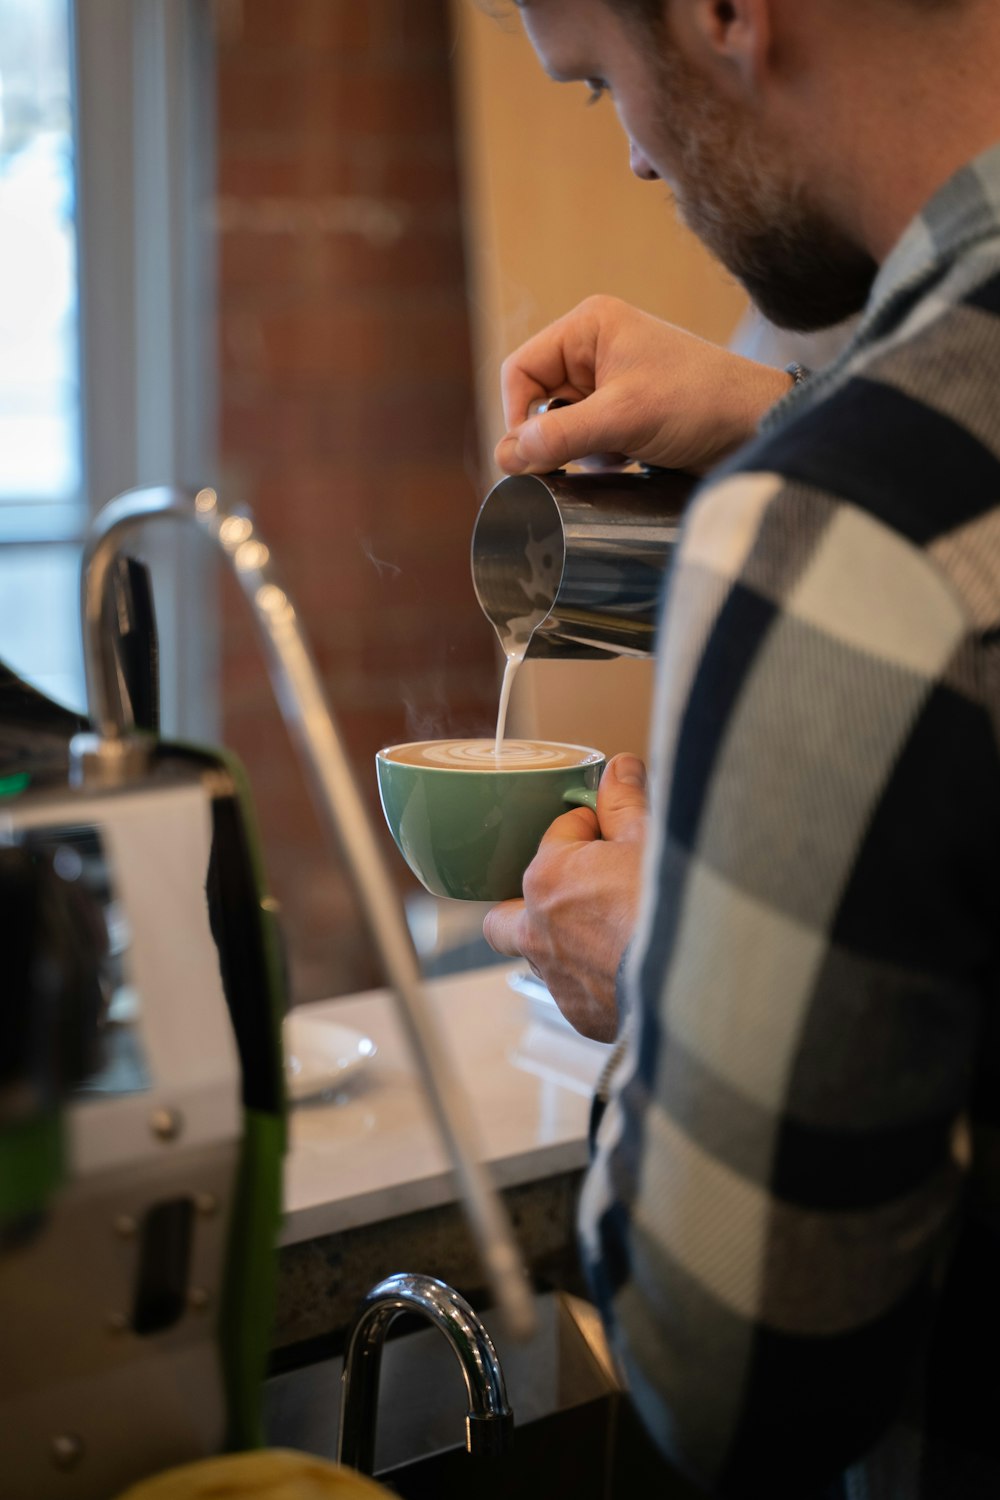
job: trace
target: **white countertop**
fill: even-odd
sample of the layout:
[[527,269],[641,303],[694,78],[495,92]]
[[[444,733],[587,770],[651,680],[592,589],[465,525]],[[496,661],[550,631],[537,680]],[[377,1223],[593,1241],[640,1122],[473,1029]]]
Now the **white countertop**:
[[[454,1201],[457,1195],[448,1163],[419,1085],[391,992],[379,990],[302,1007],[302,1014],[355,1029],[373,1039],[377,1052],[345,1075],[343,1086],[333,1098],[295,1105],[291,1110],[289,1151],[285,1163],[285,1214],[280,1243],[288,1244]],[[610,1049],[536,1016],[539,1007],[510,987],[507,976],[518,966],[497,965],[429,982],[427,991],[460,1079],[467,1085],[471,1110],[494,1182],[502,1188],[581,1168],[587,1160],[586,1136],[592,1090]]]

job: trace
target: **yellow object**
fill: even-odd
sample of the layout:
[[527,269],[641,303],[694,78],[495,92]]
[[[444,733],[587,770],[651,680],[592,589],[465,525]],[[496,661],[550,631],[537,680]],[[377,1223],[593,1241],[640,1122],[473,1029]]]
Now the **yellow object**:
[[380,1500],[390,1495],[383,1487],[354,1471],[313,1456],[284,1450],[265,1450],[209,1459],[168,1471],[137,1484],[120,1496],[118,1500]]

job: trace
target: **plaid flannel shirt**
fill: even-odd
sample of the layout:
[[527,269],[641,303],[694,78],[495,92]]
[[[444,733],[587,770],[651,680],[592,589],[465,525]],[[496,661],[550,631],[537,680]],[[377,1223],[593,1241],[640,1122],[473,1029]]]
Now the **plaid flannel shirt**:
[[1000,882],[1000,146],[959,172],[933,199],[880,270],[864,319],[845,354],[779,403],[754,443],[700,489],[686,520],[663,603],[650,781],[651,829],[639,926],[623,975],[623,1030],[580,1208],[584,1262],[638,1410],[668,1456],[715,1493],[765,1500],[840,1495],[876,1500],[959,1500],[1000,1495],[1000,1037],[997,1020]]

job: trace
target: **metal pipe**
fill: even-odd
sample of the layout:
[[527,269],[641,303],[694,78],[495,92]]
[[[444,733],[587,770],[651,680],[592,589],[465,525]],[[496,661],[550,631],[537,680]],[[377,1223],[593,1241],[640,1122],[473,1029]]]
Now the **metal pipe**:
[[102,628],[104,594],[113,561],[126,535],[149,521],[170,517],[193,522],[223,550],[253,611],[263,641],[272,686],[307,775],[327,832],[342,854],[388,980],[435,1122],[451,1159],[464,1209],[498,1306],[515,1338],[529,1338],[535,1327],[534,1299],[508,1216],[483,1167],[473,1119],[423,990],[418,961],[402,904],[353,777],[344,745],[293,605],[277,579],[271,556],[249,513],[227,511],[212,488],[193,492],[175,487],[133,489],[115,499],[96,516],[83,556],[82,606],[88,694],[97,737],[82,747],[99,778],[106,762],[108,779],[130,775],[137,762],[125,751],[135,745],[114,658]]
[[460,1364],[467,1392],[466,1446],[469,1453],[491,1456],[505,1451],[511,1443],[514,1417],[507,1396],[501,1365],[487,1330],[468,1303],[449,1286],[428,1276],[400,1274],[385,1279],[368,1292],[352,1328],[344,1360],[337,1460],[361,1473],[374,1473],[378,1388],[382,1352],[390,1323],[403,1311],[423,1315],[445,1335]]

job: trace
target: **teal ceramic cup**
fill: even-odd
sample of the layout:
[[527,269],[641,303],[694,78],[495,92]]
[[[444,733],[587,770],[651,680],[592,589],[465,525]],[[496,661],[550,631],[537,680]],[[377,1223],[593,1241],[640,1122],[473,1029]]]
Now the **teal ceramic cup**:
[[[492,746],[492,741],[428,741],[384,748],[375,757],[382,808],[394,839],[412,873],[432,895],[462,900],[494,902],[521,896],[522,878],[551,822],[574,805],[596,806],[597,788],[604,765],[602,752],[587,747],[531,742],[504,742],[504,758],[499,762],[479,750],[479,764],[469,747]],[[537,763],[516,764],[518,745],[532,752]],[[468,756],[466,763],[447,763],[452,747]],[[439,763],[397,758],[437,754]]]

